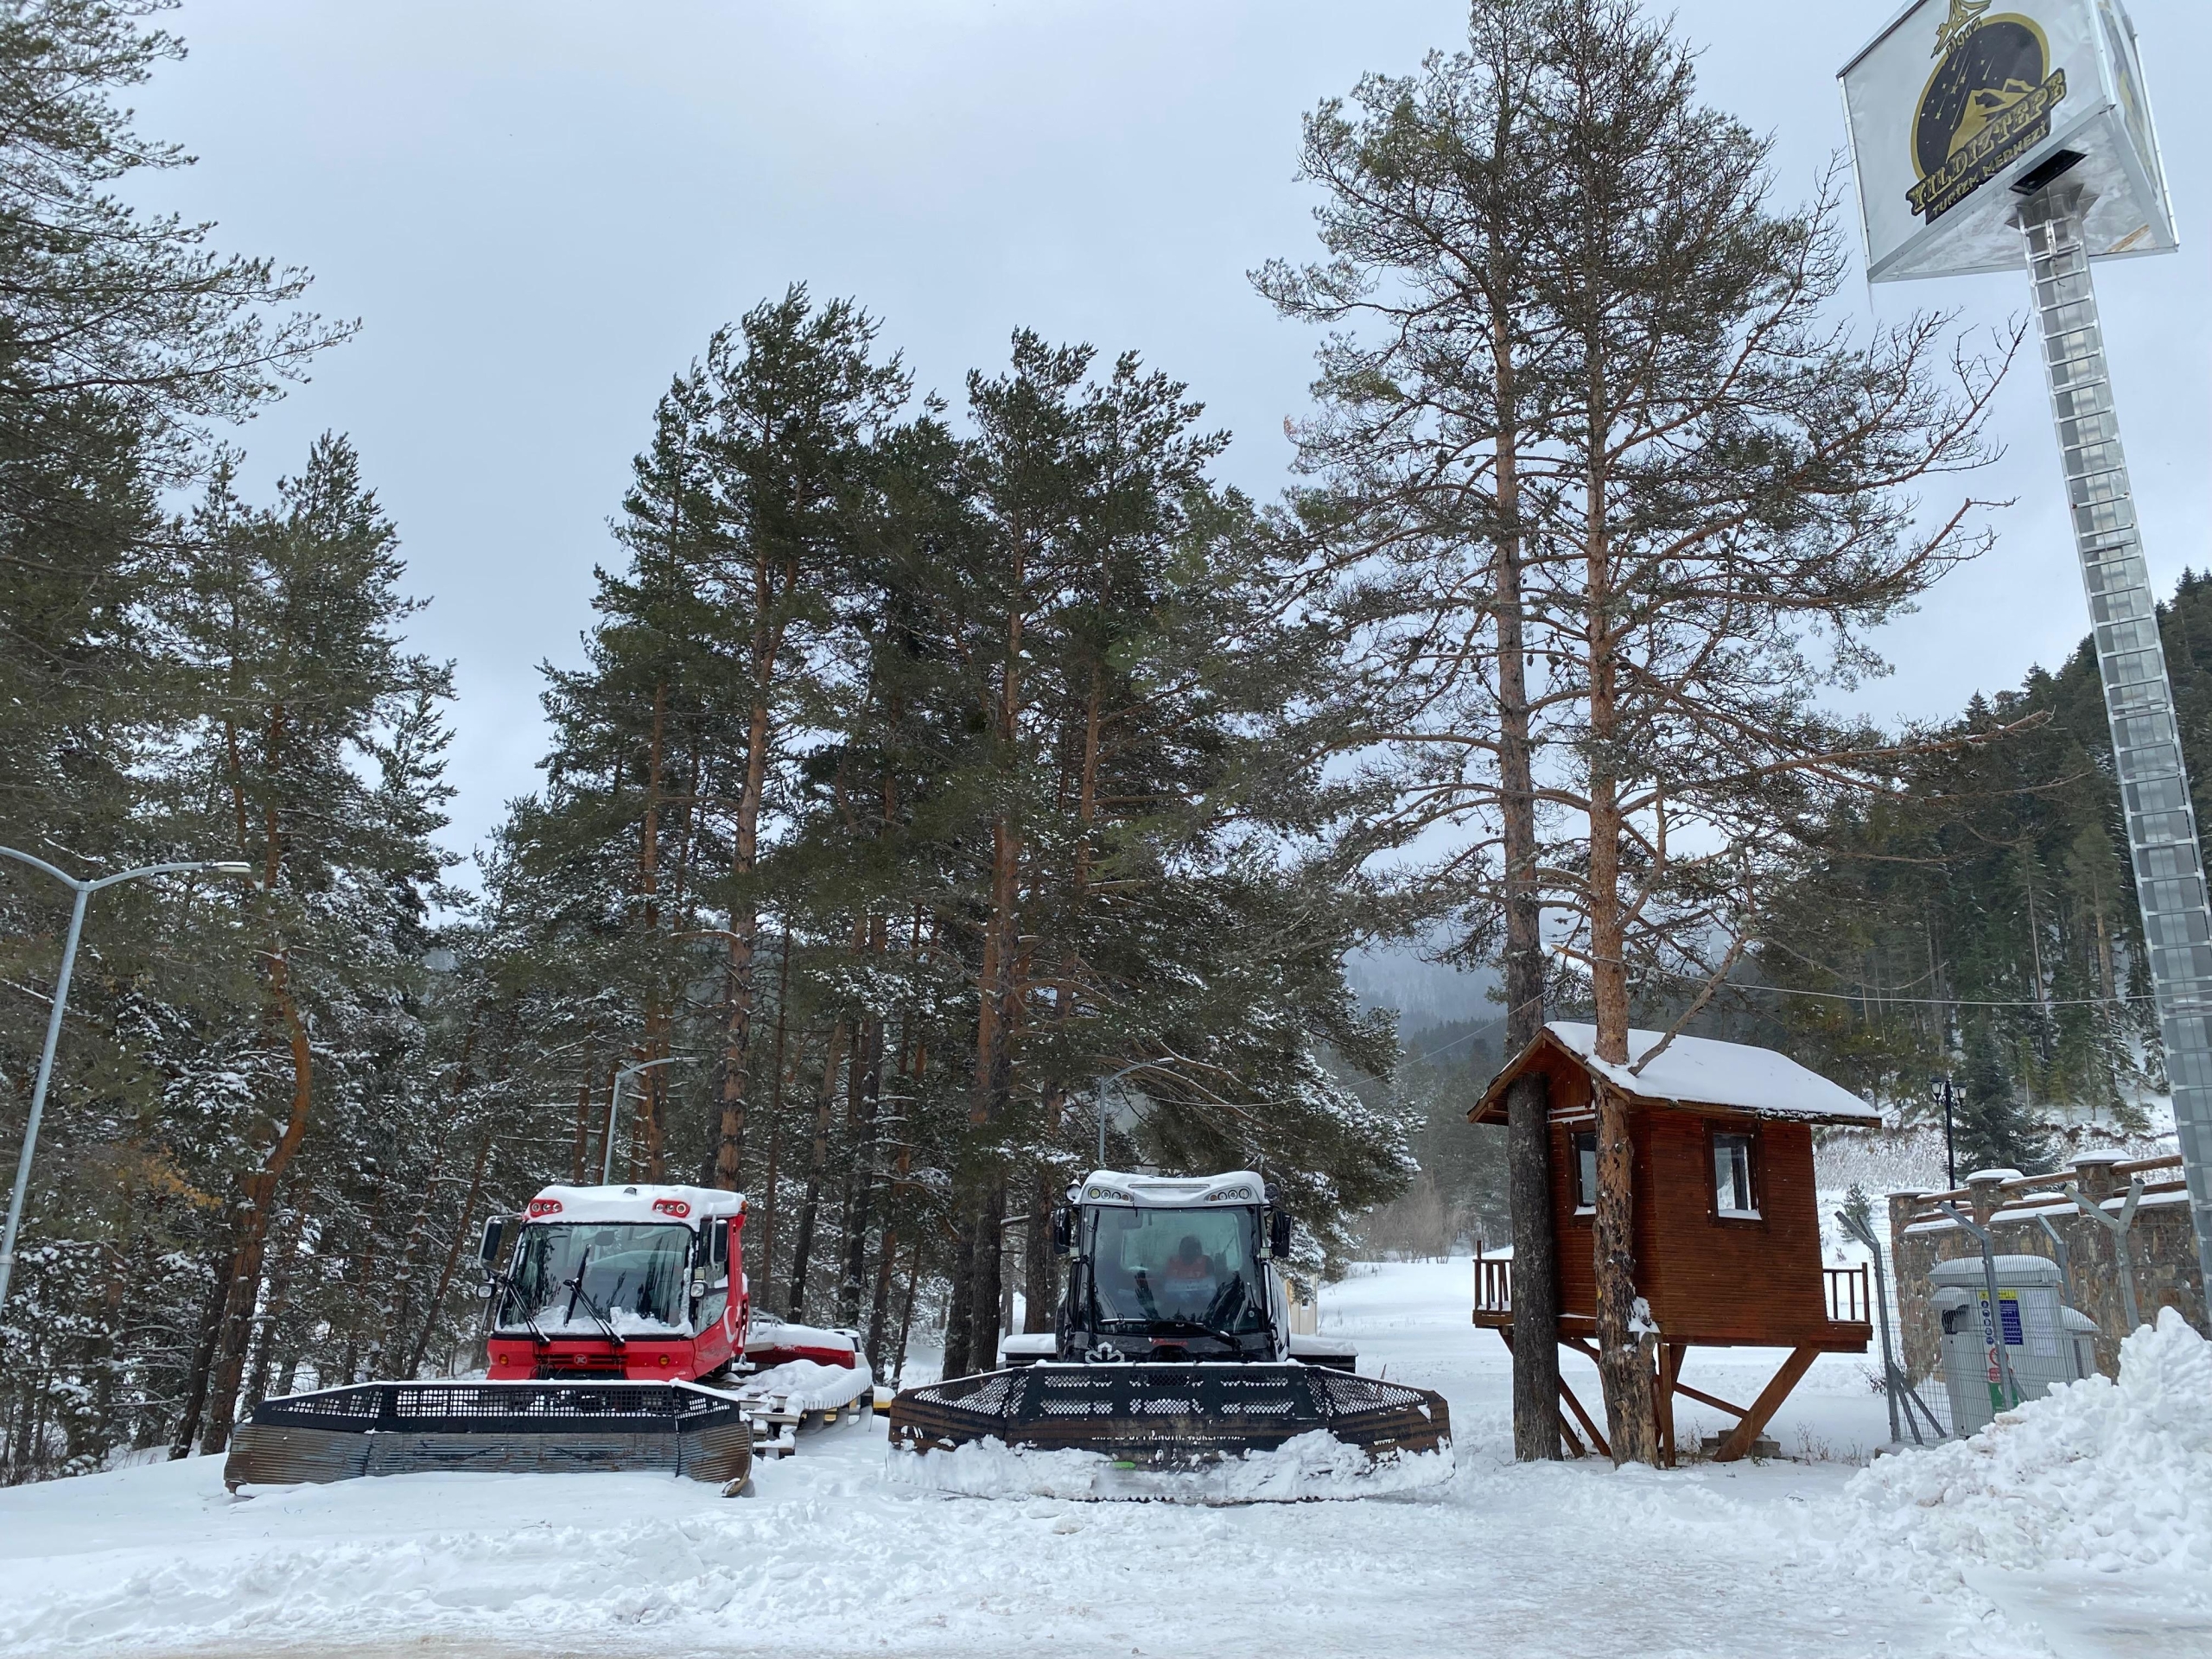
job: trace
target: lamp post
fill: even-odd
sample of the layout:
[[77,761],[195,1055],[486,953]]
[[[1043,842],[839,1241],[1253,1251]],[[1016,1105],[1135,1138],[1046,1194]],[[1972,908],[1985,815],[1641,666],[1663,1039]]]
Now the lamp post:
[[1956,1191],[1959,1185],[1955,1167],[1955,1151],[1954,1118],[1954,1090],[1951,1077],[1945,1075],[1935,1079],[1941,1088],[1943,1105],[1948,1190]]
[[130,869],[87,881],[75,878],[45,861],[12,848],[0,846],[0,854],[31,867],[68,886],[75,895],[31,1103],[27,1128],[0,1244],[0,1307],[3,1307],[16,1257],[15,1248],[83,923],[90,895],[101,889],[129,880],[167,874],[207,872],[251,876],[251,866],[239,861],[197,861],[166,863]]
[[624,1084],[631,1077],[645,1071],[665,1065],[690,1060],[695,1057],[685,1055],[670,1055],[627,1065],[618,1070],[612,1090],[603,1147],[602,1185],[611,1185],[615,1128]]
[[1106,1155],[1107,1116],[1106,1089],[1123,1077],[1139,1071],[1151,1069],[1158,1063],[1146,1060],[1126,1065],[1108,1076],[1096,1080],[1093,1086],[1097,1104],[1097,1167],[1104,1168]]

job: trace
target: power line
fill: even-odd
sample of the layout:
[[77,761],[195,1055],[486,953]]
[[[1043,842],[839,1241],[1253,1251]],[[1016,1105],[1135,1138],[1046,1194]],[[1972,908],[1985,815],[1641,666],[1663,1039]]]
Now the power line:
[[[1957,998],[1923,998],[1894,996],[1875,991],[1853,994],[1728,981],[1723,989],[1770,992],[1774,994],[1853,1003],[1877,1001],[1889,1005],[1990,1008],[2037,1007],[2041,1008],[2107,1005],[2154,1001],[2151,995],[2068,999],[2027,999],[2014,1001],[1987,1001]],[[1688,982],[1698,980],[1699,976],[1649,967],[1640,971]]]
[[[1884,1005],[1986,1009],[2099,1007],[2155,1001],[2149,994],[2086,998],[1996,1001],[1955,998],[1897,997],[1878,992],[1858,995],[1743,982],[1727,982],[1723,990],[1764,993],[1847,1003],[1879,1002]],[[1460,1047],[1508,1021],[1510,1013],[1488,1020],[1443,1044],[1407,1058],[1405,1064],[1420,1064]],[[1643,968],[1637,971],[1650,976],[1673,978],[1684,982],[1698,982],[1698,976],[1657,968]]]

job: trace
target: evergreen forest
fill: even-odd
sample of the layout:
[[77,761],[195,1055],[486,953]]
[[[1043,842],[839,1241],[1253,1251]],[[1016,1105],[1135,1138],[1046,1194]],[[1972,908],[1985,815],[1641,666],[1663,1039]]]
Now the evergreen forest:
[[[1506,965],[1516,1022],[1626,995],[1637,1019],[1774,1043],[1908,1117],[1951,1075],[1978,1154],[2028,1166],[2056,1109],[2133,1126],[2163,1080],[2093,654],[1891,745],[1882,776],[1815,783],[1793,758],[1878,747],[1812,709],[1786,616],[1696,691],[1764,744],[1758,789],[1700,797],[1718,739],[1630,703],[1563,725],[1606,677],[1553,651],[1594,604],[1593,526],[1568,523],[1576,442],[1617,426],[1701,433],[1695,472],[1646,476],[1639,520],[1729,512],[1725,557],[1827,575],[1761,588],[1808,617],[1872,625],[1980,543],[1909,537],[1898,486],[1974,464],[1987,374],[1947,402],[1926,381],[1948,342],[1930,327],[1774,372],[1757,443],[1713,410],[1527,416],[1519,497],[1455,482],[1446,510],[1420,445],[1503,453],[1503,426],[1414,441],[1420,375],[1491,337],[1450,319],[1410,365],[1325,346],[1296,491],[1262,503],[1222,481],[1226,444],[1192,391],[1145,359],[1011,330],[1007,352],[950,390],[921,386],[864,303],[792,284],[707,337],[645,409],[581,645],[547,641],[543,779],[468,861],[445,843],[453,669],[412,649],[404,538],[344,434],[319,439],[263,499],[240,484],[239,422],[351,333],[306,309],[307,274],[119,204],[117,181],[187,159],[136,132],[121,99],[180,49],[130,0],[10,0],[0,22],[0,842],[80,878],[202,860],[246,868],[121,881],[90,899],[0,1333],[0,1481],[222,1448],[257,1401],[309,1386],[466,1370],[480,1362],[475,1240],[548,1182],[691,1182],[745,1192],[751,1293],[766,1313],[855,1330],[883,1377],[922,1346],[950,1373],[990,1364],[1001,1331],[1049,1328],[1057,1287],[1048,1219],[1068,1183],[1095,1166],[1262,1170],[1299,1221],[1298,1272],[1331,1272],[1386,1205],[1505,1238],[1503,1152],[1462,1121],[1514,1028],[1482,1011],[1409,1046],[1347,986],[1348,950],[1441,937],[1462,963]],[[1834,200],[1770,212],[1758,143],[1696,105],[1688,62],[1628,4],[1600,4],[1573,49],[1650,53],[1683,133],[1742,165],[1679,168],[1668,188],[1729,190],[1726,247],[1650,256],[1681,294],[1725,259],[1667,359],[1690,385],[1719,341],[1797,342],[1842,280]],[[29,865],[0,860],[0,1147],[22,1145],[70,912],[69,890]],[[1645,868],[1535,814],[1528,861],[1472,832],[1540,791],[1621,831],[1656,789],[1743,855],[1726,869],[1676,868],[1627,922],[1592,871]],[[1374,81],[1308,122],[1306,174],[1342,206],[1438,148],[1406,130],[1436,85]],[[1560,409],[1612,317],[1565,267],[1502,277],[1559,376],[1529,406]],[[1344,213],[1327,265],[1255,279],[1287,314],[1339,323],[1363,276],[1422,256]],[[2212,578],[2185,577],[2162,623],[2199,791],[2212,775]],[[1474,784],[1458,735],[1520,708],[1521,782]],[[1437,653],[1462,628],[1499,664],[1567,664],[1518,693]],[[1554,199],[1498,199],[1484,224],[1560,222]],[[1696,618],[1659,629],[1639,686],[1675,660]],[[1472,835],[1476,851],[1412,861],[1440,827]],[[1533,961],[1541,914],[1567,918],[1550,969]]]

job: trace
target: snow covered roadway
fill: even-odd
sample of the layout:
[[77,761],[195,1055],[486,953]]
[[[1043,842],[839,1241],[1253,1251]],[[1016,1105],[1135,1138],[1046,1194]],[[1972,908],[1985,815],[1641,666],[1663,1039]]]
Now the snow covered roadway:
[[[1358,1338],[1364,1369],[1445,1392],[1453,1409],[1459,1473],[1440,1489],[1356,1502],[1215,1508],[946,1497],[886,1480],[880,1422],[814,1435],[797,1457],[759,1469],[754,1497],[723,1500],[709,1487],[652,1476],[415,1476],[226,1497],[213,1459],[161,1465],[0,1492],[0,1655],[224,1653],[304,1659],[573,1655],[1203,1656],[1750,1656],[2212,1655],[2212,1496],[2206,1348],[2177,1326],[2146,1370],[2194,1396],[2183,1410],[2106,1389],[1993,1458],[1965,1446],[1859,1476],[1850,1454],[1880,1438],[1881,1408],[1857,1359],[1822,1360],[1775,1427],[1784,1449],[1815,1460],[1622,1473],[1590,1463],[1517,1468],[1507,1459],[1504,1351],[1468,1324],[1469,1267],[1465,1262],[1366,1268],[1324,1298],[1324,1329]],[[2094,1465],[2107,1443],[2165,1459],[2152,1524],[2130,1516],[2119,1477]],[[2046,1501],[2042,1530],[2011,1529],[1991,1482],[2037,1485]],[[1770,1355],[1703,1360],[1716,1393],[1755,1385]]]

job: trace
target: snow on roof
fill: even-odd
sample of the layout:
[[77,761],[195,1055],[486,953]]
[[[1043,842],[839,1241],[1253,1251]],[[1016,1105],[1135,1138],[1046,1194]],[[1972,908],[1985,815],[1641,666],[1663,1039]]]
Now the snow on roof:
[[1205,1203],[1234,1201],[1260,1203],[1264,1198],[1264,1181],[1252,1171],[1235,1171],[1211,1176],[1189,1178],[1156,1177],[1101,1170],[1093,1172],[1083,1184],[1081,1202],[1124,1204],[1149,1207],[1179,1207]]
[[1847,1090],[1777,1052],[1757,1046],[1679,1035],[1638,1071],[1636,1064],[1660,1045],[1662,1033],[1632,1029],[1628,1034],[1629,1065],[1618,1066],[1595,1058],[1596,1026],[1581,1022],[1555,1021],[1547,1024],[1546,1032],[1591,1071],[1636,1096],[1691,1105],[1722,1107],[1764,1116],[1825,1122],[1879,1123],[1879,1113]]
[[[664,1223],[678,1220],[690,1226],[709,1217],[734,1215],[745,1206],[743,1195],[718,1189],[678,1185],[639,1183],[602,1185],[548,1185],[531,1200],[534,1206],[550,1201],[559,1205],[557,1210],[530,1215],[529,1219],[540,1222],[617,1222]],[[670,1202],[669,1210],[656,1209],[657,1203]],[[680,1212],[673,1210],[675,1205],[684,1206]]]

